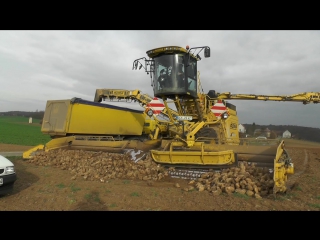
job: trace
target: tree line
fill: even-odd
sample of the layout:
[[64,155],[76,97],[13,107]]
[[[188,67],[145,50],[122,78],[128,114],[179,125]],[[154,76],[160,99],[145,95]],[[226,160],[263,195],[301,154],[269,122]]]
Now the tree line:
[[283,132],[287,130],[291,133],[291,137],[295,139],[311,141],[316,142],[320,142],[320,128],[305,127],[301,126],[289,125],[260,125],[253,123],[251,124],[242,124],[246,129],[246,134],[253,136],[256,129],[261,129],[262,133],[265,129],[270,129],[270,138],[273,139],[278,137],[282,137]]
[[33,112],[23,111],[9,111],[7,112],[0,112],[0,116],[20,116],[29,117],[27,118],[31,117],[35,119],[39,119],[42,120],[44,115],[44,111],[37,111]]

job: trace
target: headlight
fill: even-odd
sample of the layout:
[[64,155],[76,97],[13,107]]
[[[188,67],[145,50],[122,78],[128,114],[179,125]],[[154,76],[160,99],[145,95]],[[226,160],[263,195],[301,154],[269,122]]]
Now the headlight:
[[222,119],[227,119],[228,117],[228,115],[225,111],[221,116]]
[[7,174],[11,174],[15,173],[15,171],[14,166],[8,166],[10,167],[6,167],[6,172]]
[[154,114],[152,109],[147,109],[147,115],[150,117],[154,116],[152,115]]

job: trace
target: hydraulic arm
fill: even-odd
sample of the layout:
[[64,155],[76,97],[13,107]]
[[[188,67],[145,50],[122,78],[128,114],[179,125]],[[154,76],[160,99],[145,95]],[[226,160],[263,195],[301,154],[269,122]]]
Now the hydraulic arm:
[[224,93],[217,93],[217,98],[220,99],[226,99],[249,100],[253,100],[274,101],[288,101],[301,102],[304,104],[315,103],[315,104],[320,102],[320,92],[307,92],[290,95],[283,96],[279,95],[280,96],[274,95],[264,95],[244,94],[231,94],[230,92],[226,92]]
[[[153,99],[154,98],[147,94],[142,94],[140,90],[134,90],[114,89],[97,89],[95,95],[94,102],[100,102],[103,100],[111,100],[109,101],[118,100],[116,101],[122,100],[129,101],[138,102],[142,107],[147,108],[147,106]],[[180,115],[177,112],[170,108],[167,108],[161,113],[167,117],[170,117],[168,112],[169,110],[172,116],[176,116]]]

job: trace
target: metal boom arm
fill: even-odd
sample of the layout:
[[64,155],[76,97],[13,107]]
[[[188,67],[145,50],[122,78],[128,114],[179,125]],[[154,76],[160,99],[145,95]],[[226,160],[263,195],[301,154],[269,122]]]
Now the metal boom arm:
[[228,99],[233,100],[231,99],[246,100],[253,100],[274,101],[287,101],[302,102],[303,104],[316,103],[320,103],[320,92],[307,92],[290,95],[285,96],[279,95],[264,95],[244,94],[231,94],[230,92],[227,92],[223,93],[217,93],[217,98],[220,99]]

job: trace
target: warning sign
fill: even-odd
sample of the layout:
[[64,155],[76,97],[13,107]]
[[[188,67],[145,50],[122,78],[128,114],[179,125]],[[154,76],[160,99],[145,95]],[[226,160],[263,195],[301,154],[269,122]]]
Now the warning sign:
[[220,118],[222,113],[226,112],[227,111],[227,107],[223,104],[222,100],[218,100],[217,103],[216,103],[212,106],[211,110],[217,118]]
[[165,107],[165,106],[158,98],[154,97],[152,101],[151,101],[147,104],[147,108],[151,108],[153,111],[155,115],[157,115],[161,113],[161,112]]

